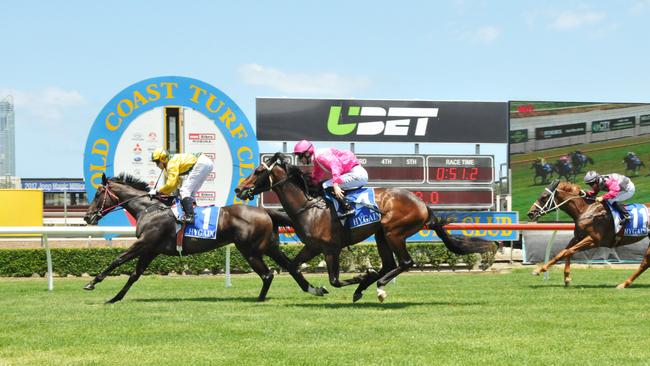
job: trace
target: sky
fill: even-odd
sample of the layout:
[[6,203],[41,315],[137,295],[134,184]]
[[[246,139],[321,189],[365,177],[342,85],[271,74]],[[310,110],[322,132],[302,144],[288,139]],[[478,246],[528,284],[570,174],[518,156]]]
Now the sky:
[[0,100],[11,94],[15,104],[17,176],[35,178],[83,177],[83,152],[92,123],[107,102],[125,88],[147,78],[172,75],[196,78],[216,87],[231,97],[254,125],[256,97],[280,97],[487,101],[534,100],[622,102],[650,102],[650,37],[647,20],[650,16],[650,0],[610,1],[461,1],[346,1],[108,1],[18,1],[0,0],[2,45],[0,60]]

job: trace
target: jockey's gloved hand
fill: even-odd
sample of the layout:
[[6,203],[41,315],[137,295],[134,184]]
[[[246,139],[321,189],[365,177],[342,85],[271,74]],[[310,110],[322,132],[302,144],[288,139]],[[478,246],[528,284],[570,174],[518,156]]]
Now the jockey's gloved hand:
[[152,197],[156,196],[157,194],[157,190],[155,189],[151,189],[148,193],[149,196]]

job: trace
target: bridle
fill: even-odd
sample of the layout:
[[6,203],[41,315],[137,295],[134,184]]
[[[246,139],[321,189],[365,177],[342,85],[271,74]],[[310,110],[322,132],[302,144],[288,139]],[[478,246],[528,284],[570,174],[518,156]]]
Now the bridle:
[[[148,195],[146,194],[132,197],[128,199],[121,202],[120,201],[118,196],[110,190],[110,184],[106,185],[98,188],[98,193],[104,193],[104,196],[102,200],[101,207],[94,212],[91,217],[91,223],[97,217],[97,221],[104,217],[107,214],[118,208],[124,209],[123,205],[134,199],[143,197]],[[107,197],[110,197],[112,201],[116,202],[115,204],[108,207],[106,207]]]
[[[273,176],[271,173],[274,167],[281,165],[282,161],[281,159],[275,159],[271,164],[267,164],[267,162],[261,162],[261,166],[263,167],[268,178],[268,188],[265,189],[269,191],[276,187],[281,186],[286,183],[292,179],[294,175],[288,171],[290,170],[283,167],[286,173],[286,176],[276,182],[273,181]],[[256,183],[254,186],[242,192],[242,195],[246,197],[250,200],[258,193],[262,192],[261,184]],[[307,192],[308,191],[307,182],[303,179],[304,189],[303,191],[309,200],[314,199],[308,195]]]
[[585,192],[581,190],[579,195],[574,195],[570,197],[559,203],[555,203],[555,196],[558,191],[566,193],[573,193],[568,191],[560,190],[556,187],[552,190],[547,187],[546,186],[545,191],[549,193],[545,202],[544,205],[537,204],[539,200],[533,204],[538,210],[536,213],[536,217],[540,217],[545,215],[558,209],[568,202],[576,198],[585,198],[586,196]]

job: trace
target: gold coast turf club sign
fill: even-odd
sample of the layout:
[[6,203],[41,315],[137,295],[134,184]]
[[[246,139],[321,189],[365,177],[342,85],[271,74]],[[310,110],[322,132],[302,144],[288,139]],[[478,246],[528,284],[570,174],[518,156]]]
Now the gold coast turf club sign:
[[[154,185],[160,171],[149,159],[151,152],[158,146],[173,146],[179,151],[204,153],[214,161],[214,170],[197,194],[197,199],[203,203],[222,205],[243,203],[232,193],[240,180],[253,172],[258,154],[258,146],[253,129],[243,112],[235,102],[220,90],[202,81],[186,77],[168,76],[143,80],[126,88],[110,100],[101,111],[91,127],[84,153],[84,172],[86,191],[91,200],[100,184],[103,172],[110,177],[122,173],[128,173]],[[101,221],[113,225],[128,224],[127,217],[122,214],[113,214]]]

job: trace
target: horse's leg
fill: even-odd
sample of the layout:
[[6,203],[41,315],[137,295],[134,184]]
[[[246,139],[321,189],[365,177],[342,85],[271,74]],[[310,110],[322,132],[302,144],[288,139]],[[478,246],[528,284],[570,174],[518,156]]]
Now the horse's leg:
[[139,255],[139,247],[140,241],[136,241],[133,245],[120,255],[100,273],[96,276],[87,284],[84,287],[85,290],[94,290],[96,284],[102,281],[116,268],[131,260]]
[[114,303],[123,299],[123,298],[130,288],[134,282],[136,282],[151,262],[157,255],[157,253],[150,252],[146,252],[141,254],[139,258],[138,262],[134,271],[130,276],[123,288],[111,299],[105,303]]
[[282,268],[290,273],[293,278],[303,291],[318,296],[323,296],[328,293],[327,289],[323,287],[315,287],[310,284],[305,278],[302,273],[298,268],[293,268],[288,257],[280,249],[278,245],[272,245],[265,253],[270,257]]
[[562,258],[573,255],[575,253],[587,249],[591,247],[595,247],[595,244],[590,236],[588,236],[574,244],[576,240],[574,237],[569,243],[566,248],[561,251],[553,258],[548,262],[538,269],[532,272],[533,275],[538,275],[541,273],[545,272],[553,265]]
[[378,295],[379,300],[383,302],[385,295],[383,288],[387,284],[401,273],[406,271],[414,265],[414,262],[411,257],[406,248],[406,237],[400,234],[392,237],[389,232],[386,236],[386,239],[389,246],[398,259],[398,266],[391,270],[377,281]]
[[564,276],[564,281],[565,287],[568,287],[569,286],[571,281],[570,272],[571,256],[567,256],[566,258],[565,256]]
[[[379,279],[397,267],[393,254],[386,240],[384,232],[381,231],[375,234],[375,240],[376,238],[378,252],[380,256],[382,265],[379,272],[373,271],[368,271],[364,276],[358,286],[353,295],[353,302],[357,301],[363,296],[363,291]],[[387,297],[386,290],[377,288],[377,297],[382,301]]]
[[[316,256],[321,253],[320,248],[310,245],[305,244],[303,247],[293,260],[291,260],[287,268],[290,273],[294,272],[301,273],[299,269],[302,263],[307,262]],[[323,287],[316,288],[309,284],[308,285],[307,292],[313,295],[322,296],[321,292],[324,294],[328,293],[327,289]]]
[[269,268],[264,262],[261,256],[262,255],[246,254],[242,253],[246,258],[247,261],[251,267],[258,275],[262,279],[263,283],[262,287],[258,296],[258,301],[264,301],[266,298],[266,296],[274,277],[273,271],[269,269]]
[[617,286],[618,289],[623,289],[629,287],[635,279],[641,275],[650,265],[650,248],[649,246],[644,257],[638,269],[626,280]]

